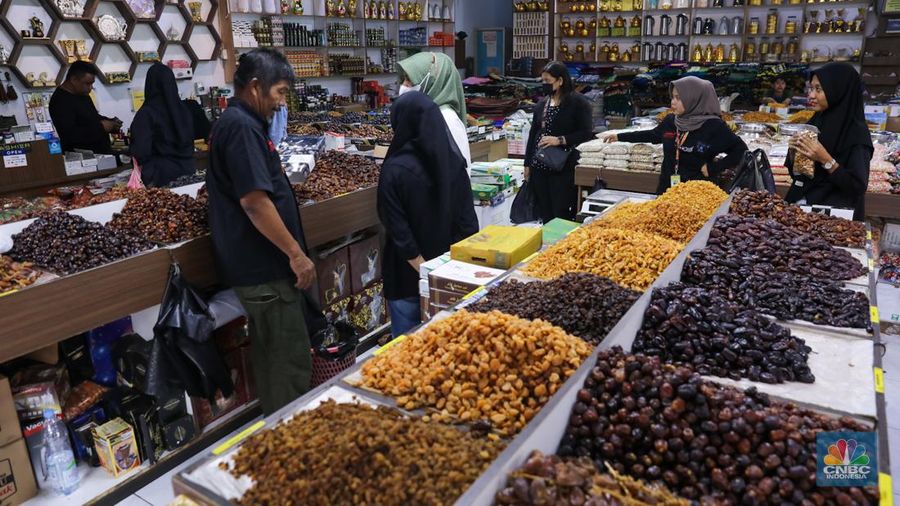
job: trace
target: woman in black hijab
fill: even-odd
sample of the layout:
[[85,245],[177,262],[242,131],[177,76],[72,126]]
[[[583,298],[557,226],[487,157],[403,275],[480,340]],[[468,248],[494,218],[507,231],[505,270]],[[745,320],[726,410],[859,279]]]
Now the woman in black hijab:
[[377,206],[379,218],[386,230],[387,238],[382,264],[385,297],[388,301],[391,315],[392,333],[396,338],[421,322],[418,282],[420,264],[447,252],[452,244],[477,232],[478,228],[465,161],[452,141],[439,108],[428,96],[414,90],[400,96],[391,106],[391,124],[395,134],[380,173]]
[[136,158],[141,167],[142,179],[146,186],[164,187],[179,177],[196,173],[193,155],[193,120],[190,112],[179,96],[174,74],[171,69],[161,63],[155,63],[149,68],[145,82],[144,103],[136,114],[131,127],[131,155]]
[[804,202],[810,205],[824,205],[854,209],[854,220],[863,220],[865,216],[864,203],[868,183],[870,162],[873,154],[873,145],[865,119],[861,80],[856,70],[848,63],[830,63],[812,72],[808,97],[810,106],[816,112],[808,123],[819,128],[818,139],[798,136],[791,143],[795,150],[815,162],[815,170],[812,178],[794,175],[794,182],[787,196],[789,202]]

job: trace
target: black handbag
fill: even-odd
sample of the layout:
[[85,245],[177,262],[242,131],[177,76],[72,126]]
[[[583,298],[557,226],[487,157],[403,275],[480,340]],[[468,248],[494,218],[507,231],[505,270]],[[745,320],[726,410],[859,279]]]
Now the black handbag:
[[[565,167],[572,150],[556,146],[537,148],[534,157],[540,161],[543,167],[553,172],[561,172]],[[542,119],[541,134],[546,130],[547,118],[550,102],[548,98]]]

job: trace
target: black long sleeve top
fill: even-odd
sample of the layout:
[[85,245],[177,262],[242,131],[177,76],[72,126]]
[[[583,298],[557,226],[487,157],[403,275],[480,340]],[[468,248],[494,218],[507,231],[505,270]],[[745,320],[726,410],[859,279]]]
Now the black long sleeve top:
[[60,139],[62,150],[66,152],[76,149],[84,149],[99,153],[107,154],[112,153],[109,135],[103,127],[101,121],[103,117],[99,114],[90,97],[86,95],[75,95],[59,87],[52,94],[49,104],[49,112],[55,128]]
[[[747,147],[743,140],[733,133],[722,119],[713,119],[705,122],[700,128],[689,133],[681,148],[677,172],[682,182],[693,180],[709,180],[715,182],[724,169],[737,166],[740,162]],[[669,115],[653,129],[618,134],[618,140],[625,142],[639,142],[663,144],[664,157],[656,194],[664,193],[670,186],[671,176],[675,174],[676,142],[678,134],[674,115]],[[705,163],[708,167],[709,177],[703,176],[701,169]],[[724,152],[726,157],[716,161],[715,157]]]
[[148,186],[163,187],[182,176],[193,174],[196,169],[193,154],[193,139],[179,139],[177,132],[169,127],[164,119],[143,108],[136,114],[131,126],[131,134],[132,142],[130,148],[131,155],[135,157],[140,165],[144,184]]
[[809,178],[793,174],[793,158],[789,159],[786,164],[794,177],[794,181],[786,197],[787,202],[796,202],[805,198],[808,205],[825,205],[836,207],[854,209],[854,220],[862,221],[865,217],[865,194],[867,190],[870,170],[870,163],[874,152],[869,146],[856,145],[851,148],[846,164],[839,167],[831,174],[820,164],[816,162],[813,177]]
[[[589,100],[578,92],[571,92],[559,105],[559,110],[555,120],[547,127],[547,131],[542,131],[543,116],[548,98],[544,98],[535,105],[531,129],[526,147],[525,160],[525,165],[531,167],[533,163],[533,157],[537,149],[537,144],[542,135],[555,136],[562,136],[566,139],[564,147],[572,148],[593,138],[592,106]],[[565,170],[574,169],[578,158],[576,151],[569,157]]]
[[379,218],[386,230],[387,239],[382,267],[385,297],[392,300],[418,296],[419,273],[407,262],[421,255],[427,261],[448,251],[452,244],[472,235],[478,231],[478,224],[474,209],[470,181],[463,167],[450,182],[450,214],[436,206],[429,190],[432,183],[422,165],[409,157],[384,161],[379,180],[377,206]]

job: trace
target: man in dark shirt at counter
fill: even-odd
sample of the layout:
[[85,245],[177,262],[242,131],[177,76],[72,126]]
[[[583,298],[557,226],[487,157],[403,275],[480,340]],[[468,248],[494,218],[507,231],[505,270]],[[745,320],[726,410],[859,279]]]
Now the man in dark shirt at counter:
[[90,96],[98,71],[92,63],[77,61],[71,64],[63,84],[54,91],[49,103],[50,115],[61,142],[61,147],[65,153],[77,149],[89,150],[97,153],[108,154],[112,152],[109,134],[120,130],[122,123],[118,118],[107,118],[99,114]]
[[293,70],[283,54],[271,49],[256,49],[241,56],[234,78],[235,96],[212,129],[209,142],[209,166],[206,176],[209,204],[209,218],[215,260],[221,281],[234,288],[248,315],[252,368],[264,414],[269,414],[305,393],[310,387],[312,364],[309,335],[304,312],[304,295],[301,291],[314,283],[315,267],[304,251],[299,208],[275,147],[268,137],[269,123],[275,111],[284,104],[294,78]]

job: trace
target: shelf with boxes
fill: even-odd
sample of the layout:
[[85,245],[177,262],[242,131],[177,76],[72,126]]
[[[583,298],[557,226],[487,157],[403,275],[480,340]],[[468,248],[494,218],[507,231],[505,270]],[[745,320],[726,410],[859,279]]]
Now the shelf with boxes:
[[[218,0],[182,0],[170,3],[158,0],[61,0],[3,0],[0,4],[0,30],[8,34],[12,44],[7,63],[26,88],[54,87],[61,83],[68,63],[78,60],[93,61],[99,67],[101,81],[106,84],[130,82],[139,63],[163,60],[168,45],[181,43],[187,48],[184,55],[189,67],[196,68],[198,62],[217,59],[221,50],[221,40],[214,24],[218,10]],[[202,48],[197,53],[189,50],[194,46]]]

